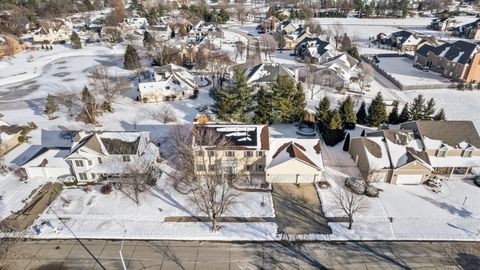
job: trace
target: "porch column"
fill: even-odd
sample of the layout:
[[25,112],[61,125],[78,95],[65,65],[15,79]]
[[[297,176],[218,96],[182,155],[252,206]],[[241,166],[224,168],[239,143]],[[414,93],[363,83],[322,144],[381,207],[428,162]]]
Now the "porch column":
[[449,179],[451,179],[455,169],[455,167],[453,167],[450,174]]
[[469,171],[470,171],[471,167],[467,167],[465,174],[466,175],[468,175]]

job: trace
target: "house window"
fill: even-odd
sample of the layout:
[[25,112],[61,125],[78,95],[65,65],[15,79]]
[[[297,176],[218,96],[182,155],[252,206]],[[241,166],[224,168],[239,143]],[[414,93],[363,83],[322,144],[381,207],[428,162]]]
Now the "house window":
[[128,155],[124,155],[122,156],[123,162],[130,162],[131,160],[130,161],[130,156]]
[[264,167],[262,164],[257,164],[256,167],[256,171],[263,171]]
[[91,174],[92,179],[95,179],[95,175],[96,174],[92,173]]
[[438,149],[437,156],[438,157],[446,157],[447,151],[444,149],[440,149],[439,151]]
[[81,160],[75,160],[75,166],[78,167],[83,167],[84,165],[83,161]]
[[229,157],[234,157],[234,152],[232,151],[226,151],[226,156]]
[[213,151],[208,151],[209,156],[211,157],[215,156],[215,152]]
[[203,156],[203,151],[199,150],[200,151],[196,151],[197,156]]
[[93,163],[92,162],[92,160],[88,160],[88,164],[90,167]]
[[256,151],[256,155],[257,157],[261,157],[264,156],[264,152],[262,151]]
[[98,159],[98,163],[101,164],[103,163],[102,158],[100,157],[96,158]]
[[251,171],[252,169],[252,165],[248,164],[246,164],[245,167],[245,171]]
[[465,151],[464,149],[463,156],[464,157],[472,157],[473,151],[472,149],[466,149]]
[[213,164],[209,164],[208,166],[208,170],[211,171],[215,171],[215,165]]
[[87,180],[87,174],[85,173],[79,173],[79,176],[80,180]]
[[252,157],[253,155],[253,151],[245,151],[244,153],[245,155],[243,156],[248,157]]
[[205,171],[205,166],[202,164],[197,164],[197,171]]

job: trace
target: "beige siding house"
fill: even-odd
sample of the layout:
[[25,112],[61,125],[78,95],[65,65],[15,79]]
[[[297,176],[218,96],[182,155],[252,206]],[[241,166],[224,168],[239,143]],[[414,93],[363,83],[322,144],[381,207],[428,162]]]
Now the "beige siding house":
[[323,163],[320,148],[320,143],[318,139],[272,139],[271,145],[273,149],[267,157],[267,162],[268,164],[266,168],[267,182],[274,183],[310,183],[320,181],[323,170]]
[[4,155],[19,144],[19,138],[21,135],[22,127],[14,125],[12,125],[0,119],[0,157]]

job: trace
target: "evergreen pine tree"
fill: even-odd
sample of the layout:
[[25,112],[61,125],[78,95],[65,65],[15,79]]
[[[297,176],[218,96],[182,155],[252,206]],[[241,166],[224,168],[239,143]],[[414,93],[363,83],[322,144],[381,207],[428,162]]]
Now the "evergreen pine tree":
[[91,94],[88,89],[87,86],[84,86],[84,87],[81,94],[81,99],[83,103],[87,103],[89,102],[91,98]]
[[138,55],[135,48],[132,45],[128,44],[124,56],[124,68],[129,70],[133,70],[139,68],[140,66],[139,56]]
[[232,95],[231,93],[230,97],[234,100],[231,102],[235,104],[232,109],[233,119],[244,122],[247,122],[249,118],[249,114],[253,109],[253,88],[247,84],[248,77],[245,74],[242,67],[240,66],[236,68],[234,76],[234,85],[230,87]]
[[320,131],[326,128],[327,128],[330,112],[330,103],[329,99],[325,95],[320,102],[318,107],[316,107],[316,120],[319,124]]
[[256,96],[256,106],[254,112],[254,119],[253,119],[255,124],[270,124],[272,121],[272,111],[271,96],[264,87],[261,87],[257,93]]
[[399,114],[398,110],[399,102],[395,100],[393,103],[393,108],[388,117],[388,122],[391,124],[398,124],[399,122]]
[[433,118],[433,120],[438,121],[445,121],[446,119],[445,113],[443,108],[441,109],[437,112]]
[[296,88],[295,81],[291,77],[280,75],[276,79],[271,88],[273,94],[272,97],[272,108],[273,112],[274,120],[281,123],[291,121],[293,112],[292,91]]
[[234,108],[235,96],[230,93],[229,92],[230,89],[214,89],[213,92],[213,97],[214,103],[212,107],[212,111],[216,114],[219,119],[225,121],[230,121],[232,117],[232,109]]
[[54,113],[58,111],[58,106],[56,102],[54,97],[52,95],[48,95],[46,101],[44,112],[48,117],[50,121],[52,118]]
[[388,115],[387,117],[386,107],[383,101],[383,98],[381,92],[378,92],[375,98],[373,99],[368,111],[369,113],[369,124],[372,126],[377,127],[382,123],[388,121]]
[[350,141],[350,133],[348,133],[345,139],[345,141],[343,147],[343,151],[349,151]]
[[410,104],[406,103],[403,108],[399,116],[398,121],[400,123],[402,123],[410,121],[409,106],[409,105]]
[[352,46],[351,41],[347,34],[345,33],[344,33],[341,43],[341,51],[346,52],[351,49]]
[[297,122],[303,119],[303,118],[305,114],[305,105],[306,107],[305,93],[301,84],[302,83],[297,83],[297,84],[292,94],[291,100],[293,104],[292,114],[290,120],[293,121]]
[[153,36],[149,31],[145,31],[144,33],[143,40],[143,45],[145,48],[152,49],[155,44],[155,38]]
[[412,103],[409,107],[409,118],[414,121],[416,120],[420,120],[422,119],[424,114],[425,100],[423,96],[424,95],[419,94],[413,101]]
[[368,123],[368,115],[366,109],[366,105],[363,101],[359,109],[356,114],[357,123],[363,125],[369,124]]
[[75,31],[73,31],[70,37],[71,45],[73,49],[81,49],[82,47],[81,41],[79,36],[78,35]]
[[348,51],[347,49],[347,53],[354,58],[359,61],[361,61],[360,55],[356,46],[352,46]]
[[353,101],[351,97],[352,96],[348,96],[342,103],[339,109],[339,112],[342,120],[343,126],[347,129],[353,129],[355,128],[355,124],[357,120],[353,105]]
[[424,108],[423,109],[423,114],[421,119],[424,120],[430,120],[434,117],[435,111],[435,102],[433,98],[431,98],[426,104]]
[[332,130],[335,130],[342,129],[342,121],[340,115],[340,113],[335,108],[332,113],[328,123],[328,128]]

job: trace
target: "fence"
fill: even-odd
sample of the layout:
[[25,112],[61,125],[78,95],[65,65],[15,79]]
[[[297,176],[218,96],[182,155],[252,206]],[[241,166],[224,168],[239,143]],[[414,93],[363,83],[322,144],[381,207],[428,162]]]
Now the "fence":
[[[371,60],[374,55],[369,54],[367,55],[361,55],[361,59],[366,62],[370,64],[375,70],[390,81],[396,86],[403,91],[404,90],[425,90],[429,89],[450,88],[454,88],[458,85],[455,83],[445,83],[433,84],[411,85],[404,85],[399,81],[391,75],[385,71],[378,65]],[[393,54],[376,54],[377,58],[398,57],[405,57],[413,60],[414,56],[407,54],[391,53]]]

